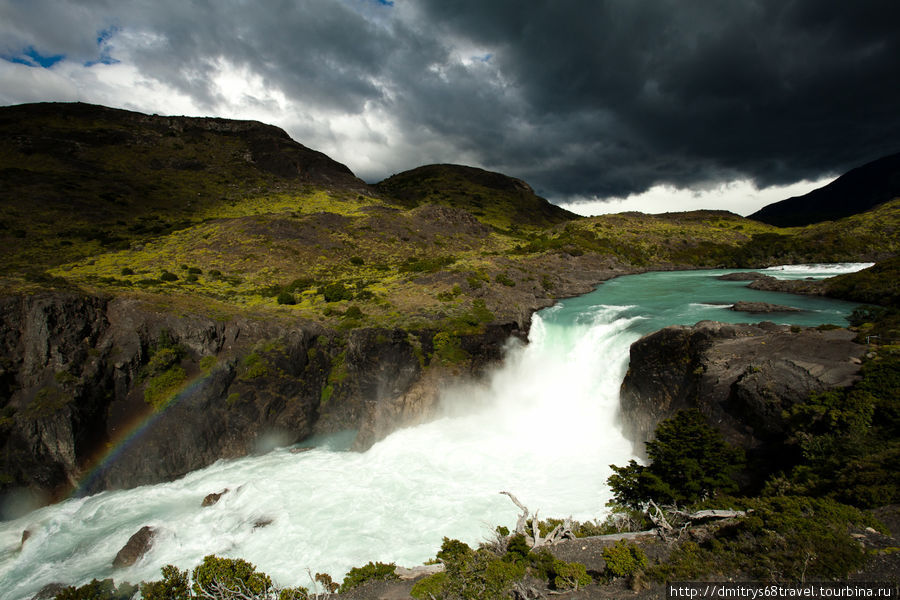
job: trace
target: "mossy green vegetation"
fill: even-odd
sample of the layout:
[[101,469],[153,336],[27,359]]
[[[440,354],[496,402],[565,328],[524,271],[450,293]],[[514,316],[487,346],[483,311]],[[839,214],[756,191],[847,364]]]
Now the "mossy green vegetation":
[[[432,321],[452,330],[471,308],[473,300],[484,300],[494,316],[510,318],[512,302],[559,294],[555,269],[571,264],[553,258],[603,256],[608,266],[625,269],[682,266],[752,266],[814,260],[855,260],[896,255],[900,200],[861,215],[805,228],[780,229],[716,210],[660,215],[632,213],[581,218],[540,199],[522,181],[468,167],[434,165],[399,174],[370,189],[333,163],[322,180],[304,179],[283,165],[325,160],[289,142],[279,131],[262,125],[145,116],[95,107],[16,108],[23,115],[0,124],[14,139],[55,140],[24,152],[14,144],[0,152],[5,184],[0,190],[0,244],[6,260],[0,269],[0,286],[11,292],[53,287],[159,299],[176,310],[186,304],[234,314],[266,313],[267,318],[303,318],[344,330],[370,326],[413,328]],[[261,149],[261,140],[273,140],[289,160]],[[66,139],[80,162],[56,148]],[[352,302],[363,315],[345,313]]]
[[616,502],[627,507],[637,508],[651,499],[661,503],[690,504],[715,493],[736,491],[737,485],[732,477],[742,466],[744,458],[740,449],[729,446],[717,431],[708,425],[698,409],[680,411],[673,417],[663,421],[657,426],[654,439],[646,443],[646,453],[651,462],[648,466],[640,465],[632,459],[625,467],[612,466],[614,473],[608,481]]
[[[648,446],[649,466],[633,464],[615,468],[609,483],[615,492],[618,514],[636,511],[654,499],[659,503],[676,501],[686,511],[712,508],[745,510],[747,515],[712,529],[702,542],[682,541],[668,559],[648,566],[647,575],[660,581],[709,577],[747,577],[763,581],[843,578],[864,565],[868,556],[859,542],[851,536],[852,528],[884,527],[863,509],[897,503],[900,486],[896,466],[900,450],[900,348],[884,345],[870,352],[861,369],[861,378],[849,388],[811,394],[807,400],[794,406],[785,414],[788,427],[772,452],[779,460],[747,463],[741,479],[746,483],[743,492],[758,492],[754,497],[731,497],[723,492],[739,490],[738,482],[721,480],[740,464],[727,459],[718,442],[701,456],[693,456],[691,449],[710,432],[697,431],[696,419],[676,418],[662,422],[656,432],[656,446]],[[680,471],[703,466],[705,474],[694,474],[694,480],[716,482],[700,494],[681,495]],[[682,448],[673,463],[667,455],[666,448]],[[766,480],[761,490],[749,482]],[[645,529],[645,524],[634,524],[633,529]]]
[[647,573],[659,581],[708,577],[743,575],[762,581],[842,579],[865,563],[867,553],[850,534],[850,527],[869,527],[878,524],[874,519],[857,509],[829,499],[800,496],[776,496],[756,499],[722,499],[713,505],[721,505],[726,500],[729,507],[737,506],[750,511],[748,516],[717,530],[714,536],[701,543],[690,541],[682,542],[668,561],[652,566]]
[[343,593],[353,588],[370,581],[376,581],[395,580],[400,578],[395,573],[396,565],[392,563],[387,564],[379,562],[370,562],[363,566],[351,568],[348,572],[339,588],[339,592]]
[[141,375],[146,381],[144,392],[144,400],[155,410],[160,410],[165,407],[172,398],[182,387],[187,378],[187,372],[180,364],[186,356],[186,349],[172,340],[167,331],[163,330],[160,335],[155,345],[149,349],[149,360],[142,370]]
[[64,409],[72,402],[72,395],[56,386],[49,386],[39,389],[31,401],[25,407],[21,412],[23,417],[34,420],[52,417]]
[[859,381],[849,388],[813,394],[805,402],[793,407],[789,413],[791,433],[785,441],[783,454],[786,458],[782,471],[772,475],[767,485],[769,493],[792,493],[827,497],[865,508],[900,502],[900,475],[895,468],[900,451],[900,346],[880,346],[863,364]]
[[633,576],[637,573],[646,569],[648,565],[648,560],[646,555],[642,549],[635,544],[624,540],[619,540],[613,545],[603,549],[602,553],[606,566],[605,572],[608,578],[629,577]]
[[594,582],[583,564],[563,561],[556,558],[545,549],[532,551],[522,535],[514,535],[507,538],[503,548],[485,543],[475,550],[459,540],[444,538],[442,545],[435,558],[444,565],[444,571],[423,578],[412,587],[411,595],[421,600],[452,600],[468,598],[481,598],[494,599],[507,598],[512,586],[528,574],[545,582],[552,591],[577,590]]

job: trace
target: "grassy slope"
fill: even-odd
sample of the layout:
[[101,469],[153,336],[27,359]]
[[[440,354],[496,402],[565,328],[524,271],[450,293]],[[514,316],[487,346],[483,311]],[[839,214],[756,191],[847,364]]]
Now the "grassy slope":
[[441,164],[423,166],[393,176],[377,184],[376,188],[386,195],[395,198],[407,206],[413,207],[429,203],[465,209],[484,222],[502,230],[526,228],[540,228],[572,220],[579,219],[577,215],[559,207],[536,195],[525,182],[501,174],[466,166]]
[[[59,285],[153,298],[175,310],[207,306],[219,315],[245,311],[312,319],[339,326],[389,325],[409,327],[483,321],[489,317],[480,303],[499,317],[565,292],[558,283],[584,269],[585,260],[621,269],[706,266],[754,266],[781,262],[876,259],[897,254],[900,200],[838,222],[785,230],[716,210],[646,216],[635,212],[582,219],[548,203],[519,180],[469,167],[432,165],[396,175],[371,188],[341,165],[288,139],[281,130],[260,124],[220,120],[154,117],[84,105],[38,105],[0,109],[0,245],[5,255],[0,282],[7,291]],[[278,294],[286,292],[293,305],[278,304]]]

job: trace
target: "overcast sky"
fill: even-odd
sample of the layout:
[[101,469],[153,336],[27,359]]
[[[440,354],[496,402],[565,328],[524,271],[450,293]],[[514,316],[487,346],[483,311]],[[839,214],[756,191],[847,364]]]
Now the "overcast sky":
[[105,0],[70,2],[59,0],[0,0],[0,105],[45,101],[84,101],[150,113],[255,119],[282,126],[294,139],[347,165],[370,183],[425,163],[448,162],[478,166],[524,179],[543,196],[583,213],[629,210],[652,212],[710,207],[746,214],[770,202],[808,191],[853,167],[900,150],[900,3],[896,0],[229,0]]

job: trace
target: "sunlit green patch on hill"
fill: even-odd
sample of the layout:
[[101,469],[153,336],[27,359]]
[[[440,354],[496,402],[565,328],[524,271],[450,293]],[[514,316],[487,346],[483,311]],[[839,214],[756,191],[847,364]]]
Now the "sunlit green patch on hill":
[[289,139],[283,131],[259,123],[150,116],[84,105],[38,105],[2,109],[0,118],[0,245],[5,259],[0,266],[0,283],[6,291],[19,292],[40,287],[64,287],[118,294],[156,295],[173,305],[194,298],[217,302],[235,311],[259,310],[320,321],[347,328],[379,324],[454,327],[481,299],[498,318],[517,318],[561,292],[564,279],[577,279],[585,257],[597,269],[641,269],[706,266],[751,267],[793,262],[879,260],[899,252],[900,200],[840,221],[793,229],[773,227],[718,210],[656,215],[633,213],[582,218],[547,202],[520,180],[473,167],[429,164],[368,187],[340,164]]
[[339,325],[432,323],[464,317],[471,308],[475,289],[466,282],[472,278],[491,283],[507,264],[499,264],[511,241],[459,210],[426,206],[407,211],[387,207],[360,195],[335,199],[334,194],[321,191],[299,197],[274,196],[227,207],[216,213],[222,216],[116,250],[96,252],[88,257],[48,269],[48,275],[84,287],[124,293],[138,291],[168,296],[191,295],[211,298],[243,308],[264,307]]
[[[658,215],[648,215],[640,213],[624,213],[586,218],[520,236],[521,240],[515,247],[515,253],[528,254],[555,251],[578,255],[590,252],[613,255],[634,266],[673,265],[709,266],[732,262],[732,257],[736,250],[750,241],[755,234],[778,232],[778,228],[758,223],[724,211],[695,211],[686,213],[670,213]],[[780,235],[789,235],[789,231],[781,230]]]

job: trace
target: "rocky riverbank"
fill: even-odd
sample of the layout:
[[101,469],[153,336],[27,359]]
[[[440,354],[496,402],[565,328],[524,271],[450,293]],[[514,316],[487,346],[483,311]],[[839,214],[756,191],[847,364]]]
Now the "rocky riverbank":
[[[297,442],[313,434],[351,428],[362,430],[356,447],[363,449],[398,426],[426,418],[436,403],[438,387],[451,378],[469,376],[500,359],[507,338],[528,334],[515,322],[486,324],[474,333],[435,339],[436,332],[377,328],[335,332],[312,322],[239,318],[222,321],[199,315],[175,315],[134,298],[48,293],[0,300],[0,353],[3,357],[0,384],[9,401],[2,420],[3,471],[6,490],[27,488],[50,500],[79,487],[80,494],[170,480],[218,460]],[[113,448],[117,455],[86,479],[89,470]],[[123,438],[139,430],[139,435],[123,444]]]
[[790,327],[767,322],[751,325],[735,325],[707,321],[691,326],[671,326],[643,337],[632,345],[629,370],[621,386],[621,414],[625,430],[639,452],[643,450],[643,442],[649,439],[657,423],[683,409],[698,408],[729,442],[751,449],[783,431],[783,413],[794,404],[807,398],[810,393],[850,385],[858,372],[865,347],[852,341],[855,335],[847,330]]

